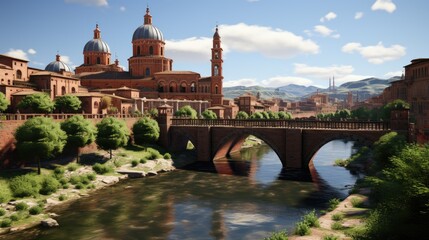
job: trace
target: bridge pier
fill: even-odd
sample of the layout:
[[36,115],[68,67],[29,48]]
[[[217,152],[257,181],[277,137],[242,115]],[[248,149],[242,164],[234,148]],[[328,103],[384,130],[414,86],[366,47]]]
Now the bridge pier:
[[303,155],[302,150],[302,129],[286,129],[285,140],[284,138],[285,150],[285,156],[279,156],[280,158],[284,158],[284,160],[282,160],[283,166],[283,167],[292,168],[303,168],[303,163],[302,159]]

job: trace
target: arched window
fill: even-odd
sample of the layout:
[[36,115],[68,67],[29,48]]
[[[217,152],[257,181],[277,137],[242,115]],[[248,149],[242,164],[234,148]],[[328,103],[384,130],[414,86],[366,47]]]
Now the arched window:
[[72,87],[71,91],[72,93],[76,93],[76,91],[74,87]]
[[196,92],[196,89],[194,81],[191,85],[191,92]]
[[137,49],[137,54],[139,57],[140,53],[140,46],[138,46]]
[[162,83],[159,83],[158,86],[158,92],[164,92],[164,87]]
[[219,54],[216,50],[215,55],[215,59],[219,59]]
[[65,95],[66,93],[66,88],[63,86],[61,89],[61,95]]
[[215,89],[215,94],[218,94],[218,86],[216,84]]
[[149,49],[149,54],[152,55],[153,55],[154,51],[153,46],[150,46]]
[[164,49],[165,48],[161,47],[161,56],[165,55],[164,54]]
[[214,68],[214,76],[218,76],[219,74],[219,69],[218,65],[215,65]]
[[94,103],[94,109],[98,109],[99,105],[99,104],[96,100]]
[[22,77],[22,72],[19,70],[17,70],[16,73],[16,77],[17,79],[21,79]]
[[57,89],[56,85],[53,85],[53,94],[55,98],[57,95]]
[[109,66],[110,62],[110,58],[107,59],[107,63]]
[[205,86],[205,91],[203,92],[208,93],[208,88],[209,87]]
[[89,64],[89,57],[86,57],[86,64]]
[[145,73],[146,77],[150,76],[150,68],[146,68]]
[[172,92],[177,92],[177,86],[175,82],[171,82],[173,83],[170,83],[169,91]]
[[100,57],[97,57],[97,64],[100,64],[101,62]]
[[180,92],[184,92],[182,93],[186,92],[186,83],[181,83],[180,86]]

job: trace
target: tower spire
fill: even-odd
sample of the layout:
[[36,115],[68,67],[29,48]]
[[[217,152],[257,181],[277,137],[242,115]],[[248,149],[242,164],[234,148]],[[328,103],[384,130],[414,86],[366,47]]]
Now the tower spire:
[[147,6],[146,11],[146,13],[144,17],[144,24],[152,24],[152,16],[150,14],[149,6]]
[[94,39],[100,39],[100,32],[102,31],[99,30],[99,26],[97,22],[96,27],[94,30]]

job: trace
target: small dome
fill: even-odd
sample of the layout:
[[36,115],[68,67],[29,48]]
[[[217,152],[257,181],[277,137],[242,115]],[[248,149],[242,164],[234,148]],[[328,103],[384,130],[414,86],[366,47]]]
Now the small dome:
[[85,52],[87,51],[102,52],[110,53],[110,49],[107,43],[100,39],[92,39],[85,44],[84,49],[83,51]]
[[144,24],[136,29],[133,35],[132,41],[133,40],[144,39],[148,39],[164,41],[163,35],[161,31],[157,28],[154,26],[150,24]]
[[65,63],[60,60],[60,55],[56,55],[56,61],[54,61],[48,64],[45,68],[46,71],[59,72],[64,71],[68,72],[72,72],[71,68]]

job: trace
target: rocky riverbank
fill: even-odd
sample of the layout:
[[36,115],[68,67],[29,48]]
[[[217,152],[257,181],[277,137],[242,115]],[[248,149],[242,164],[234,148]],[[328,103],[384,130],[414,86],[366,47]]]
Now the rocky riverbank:
[[[9,226],[2,226],[0,229],[0,234],[7,234],[41,225],[47,227],[54,227],[59,225],[55,219],[56,214],[50,211],[55,206],[68,204],[82,197],[88,197],[97,190],[113,185],[124,179],[136,177],[142,177],[154,175],[163,172],[173,171],[175,168],[171,159],[157,159],[149,160],[144,163],[139,163],[134,166],[131,164],[125,164],[116,169],[114,173],[107,175],[103,175],[97,174],[90,184],[91,188],[79,189],[75,186],[61,189],[51,195],[38,198],[30,197],[17,200],[6,203],[0,204],[0,209],[5,209],[3,216],[12,219],[20,219]],[[95,174],[91,166],[81,166],[71,171],[67,170],[63,173],[65,178],[70,178],[73,176],[84,176],[88,174]],[[28,211],[23,211],[20,206],[25,206],[24,210],[43,205],[43,213],[33,215]]]

